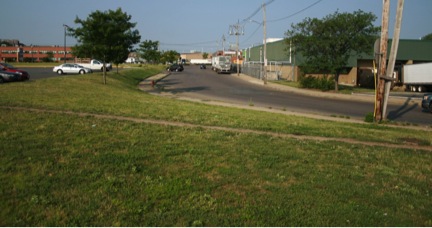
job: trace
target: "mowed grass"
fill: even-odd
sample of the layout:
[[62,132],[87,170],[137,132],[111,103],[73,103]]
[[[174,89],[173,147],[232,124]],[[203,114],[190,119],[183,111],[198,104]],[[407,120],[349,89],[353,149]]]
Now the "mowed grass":
[[[432,226],[431,178],[432,174],[431,153],[426,151],[303,140],[189,127],[177,127],[95,117],[0,108],[0,209],[0,225],[5,226]],[[153,69],[123,71],[120,75],[110,73],[107,85],[103,85],[100,75],[71,76],[23,83],[8,83],[0,86],[2,94],[1,106],[29,107],[42,109],[104,114],[238,128],[336,138],[342,137],[401,144],[400,140],[387,138],[409,139],[431,146],[431,132],[373,125],[340,123],[230,108],[217,107],[150,96],[138,90],[136,85],[140,80],[161,70]],[[387,137],[378,137],[385,132]]]

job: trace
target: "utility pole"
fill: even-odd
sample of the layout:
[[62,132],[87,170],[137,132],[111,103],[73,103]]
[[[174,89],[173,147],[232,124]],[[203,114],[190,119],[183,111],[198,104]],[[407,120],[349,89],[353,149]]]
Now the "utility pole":
[[238,23],[234,25],[231,25],[229,30],[229,34],[231,35],[235,35],[236,37],[236,50],[237,70],[237,76],[239,76],[239,37],[240,35],[244,35],[244,26],[241,26],[238,20]]
[[67,29],[71,28],[67,25],[65,24],[63,24],[64,30],[64,63],[66,63],[66,43]]
[[393,39],[387,69],[387,76],[385,84],[385,93],[384,97],[383,110],[382,114],[384,119],[386,119],[387,106],[391,84],[391,82],[395,80],[393,76],[394,69],[396,60],[400,34],[402,18],[404,2],[404,0],[398,0],[397,10],[394,31]]
[[388,24],[389,12],[390,0],[383,0],[382,22],[381,27],[381,33],[379,53],[380,57],[378,75],[378,90],[376,94],[375,120],[378,122],[382,120],[383,118],[382,107],[383,109],[383,101],[384,89],[386,70],[387,51],[388,33]]
[[266,13],[265,2],[262,6],[263,12],[263,29],[264,47],[264,72],[263,76],[264,80],[264,84],[267,84],[267,54],[267,48],[266,29]]
[[223,53],[225,51],[224,48],[225,44],[224,46],[226,39],[224,35],[222,37],[222,47]]

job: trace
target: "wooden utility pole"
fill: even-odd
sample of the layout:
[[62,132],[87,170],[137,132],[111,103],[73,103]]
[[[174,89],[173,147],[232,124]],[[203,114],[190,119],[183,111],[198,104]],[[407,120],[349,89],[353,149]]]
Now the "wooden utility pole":
[[382,110],[383,106],[383,100],[385,80],[384,78],[386,75],[387,48],[388,36],[388,20],[389,16],[390,0],[383,0],[382,22],[381,27],[380,50],[380,54],[379,52],[380,57],[378,73],[378,86],[376,95],[375,118],[377,122],[382,120],[383,116]]
[[396,60],[399,41],[399,37],[401,28],[402,17],[403,11],[404,0],[398,0],[396,19],[393,38],[390,55],[389,56],[389,60],[387,68],[387,74],[385,85],[385,90],[383,107],[382,116],[383,114],[383,119],[386,119],[387,105],[389,97],[389,93],[391,88],[391,84],[395,79],[393,78],[393,74]]
[[266,11],[265,4],[262,5],[263,13],[263,27],[264,49],[264,72],[263,76],[264,80],[264,84],[267,84],[267,49],[266,26]]

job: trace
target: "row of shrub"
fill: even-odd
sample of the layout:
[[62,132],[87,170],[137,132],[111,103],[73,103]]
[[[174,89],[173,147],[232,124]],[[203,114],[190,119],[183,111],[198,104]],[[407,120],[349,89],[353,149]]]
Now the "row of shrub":
[[307,88],[318,89],[324,91],[328,91],[334,89],[334,77],[321,77],[305,76],[301,76],[299,80],[300,86],[303,88]]

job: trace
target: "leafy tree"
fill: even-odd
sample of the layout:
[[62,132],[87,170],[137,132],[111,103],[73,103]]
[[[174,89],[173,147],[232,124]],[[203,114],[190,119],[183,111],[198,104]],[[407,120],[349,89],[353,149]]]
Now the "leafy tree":
[[335,90],[338,91],[338,82],[339,76],[347,64],[349,58],[353,52],[359,54],[370,51],[381,27],[375,27],[372,23],[376,20],[376,16],[371,13],[366,13],[360,10],[352,13],[342,13],[336,12],[327,16],[322,19],[312,18],[307,18],[295,25],[291,25],[291,29],[286,32],[286,43],[293,43],[296,51],[302,54],[305,58],[305,67],[303,67],[312,73],[334,74]]
[[421,38],[421,40],[432,40],[432,33],[431,33],[427,35],[426,35]]
[[129,53],[133,51],[128,49],[130,48],[126,48],[118,47],[117,54],[112,61],[114,65],[115,64],[116,65],[117,73],[119,72],[118,69],[119,71],[118,65],[125,62],[125,61],[128,57]]
[[9,47],[10,46],[14,46],[9,42],[4,40],[0,40],[0,46],[5,46]]
[[151,63],[155,64],[160,62],[161,54],[159,50],[158,51],[159,41],[146,40],[140,44],[138,50],[139,53],[141,57]]
[[168,50],[170,51],[163,52],[161,57],[161,61],[162,63],[171,62],[171,63],[174,62],[180,58],[180,54],[176,51],[172,50]]
[[202,59],[207,59],[209,54],[206,52],[204,52],[202,56],[204,58]]
[[127,54],[133,47],[133,45],[139,43],[141,38],[138,31],[133,29],[137,24],[130,22],[131,16],[125,13],[119,7],[116,11],[111,10],[103,12],[97,11],[91,13],[85,21],[77,17],[76,16],[75,23],[81,25],[81,27],[74,29],[69,29],[72,36],[77,37],[78,44],[72,48],[75,56],[82,57],[89,57],[99,59],[104,63],[103,78],[105,85],[106,83],[106,73],[105,62],[113,62],[118,65],[127,58]]
[[47,52],[45,57],[42,58],[42,62],[53,62],[54,55],[53,52]]

